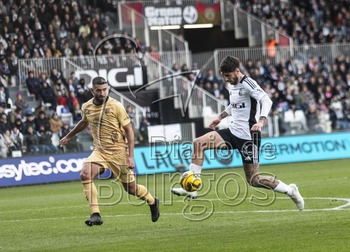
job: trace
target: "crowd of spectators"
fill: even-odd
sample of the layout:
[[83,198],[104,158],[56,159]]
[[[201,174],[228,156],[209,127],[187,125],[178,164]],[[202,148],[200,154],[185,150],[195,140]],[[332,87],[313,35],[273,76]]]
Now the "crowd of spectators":
[[305,1],[293,0],[231,0],[234,4],[246,10],[250,13],[258,17],[265,22],[268,23],[277,30],[292,37],[295,45],[308,45],[324,43],[343,42],[350,42],[350,8],[349,10],[350,0],[329,1],[325,0],[309,0]]
[[[86,55],[92,55],[95,47],[99,41],[107,36],[110,28],[106,24],[106,15],[100,7],[105,6],[107,1],[99,1],[98,8],[88,3],[97,4],[93,1],[55,0],[49,1],[37,0],[39,1],[28,0],[17,0],[1,1],[0,2],[0,83],[6,87],[16,85],[18,81],[18,59],[27,59],[61,57],[80,57]],[[99,49],[97,54],[103,54],[128,53],[136,47],[129,40],[122,38],[114,38],[116,39],[106,41]],[[145,49],[140,40],[136,40],[138,44],[137,47]],[[35,77],[39,77],[40,73],[34,72]],[[26,75],[29,73],[21,73]]]
[[[36,1],[30,0],[10,0],[6,1],[0,0],[0,113],[1,117],[0,128],[0,156],[4,157],[13,155],[13,151],[19,150],[28,154],[33,153],[56,153],[60,151],[57,140],[73,125],[62,122],[52,126],[58,118],[55,111],[72,113],[73,121],[78,121],[81,117],[81,105],[91,97],[90,93],[84,79],[77,79],[73,73],[69,76],[64,76],[59,69],[52,68],[50,73],[40,72],[35,68],[30,69],[25,73],[18,73],[18,59],[28,59],[92,55],[93,49],[99,41],[108,35],[108,29],[104,17],[106,11],[117,11],[112,9],[108,1],[100,1],[96,9],[96,1],[53,0],[47,1],[40,0]],[[134,49],[129,40],[121,39],[110,41],[99,48],[99,54],[127,53]],[[26,86],[37,102],[35,108],[41,112],[36,115],[33,107],[29,107],[22,93],[17,93],[15,104],[12,104],[9,92],[9,87],[19,87],[20,85]],[[20,130],[22,136],[20,141],[11,138],[11,132],[15,131],[15,121],[23,123]],[[19,83],[19,74],[25,75],[25,83]],[[46,121],[45,125],[39,126],[37,121]],[[68,146],[67,149],[76,149],[80,146]],[[10,113],[5,111],[11,109]]]

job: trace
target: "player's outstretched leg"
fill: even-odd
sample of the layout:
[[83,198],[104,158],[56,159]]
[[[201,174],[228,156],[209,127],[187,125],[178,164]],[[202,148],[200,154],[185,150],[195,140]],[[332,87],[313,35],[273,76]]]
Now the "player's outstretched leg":
[[99,213],[93,213],[92,215],[91,213],[90,219],[86,220],[85,223],[86,225],[91,226],[98,225],[102,225],[103,223],[102,217],[101,217]]
[[171,192],[174,194],[178,196],[184,196],[188,197],[192,199],[196,199],[198,197],[198,193],[197,191],[191,192],[189,192],[185,190],[182,188],[173,188],[172,187]]
[[290,184],[288,185],[284,183],[281,181],[279,181],[279,182],[275,188],[274,187],[274,191],[275,191],[287,194],[293,201],[296,205],[298,209],[298,210],[302,211],[304,208],[304,200],[300,193],[296,184]]
[[292,191],[291,195],[289,195],[290,197],[296,205],[299,210],[302,211],[304,208],[304,200],[300,193],[296,184],[291,184],[289,185],[292,189]]
[[152,222],[156,222],[158,219],[160,215],[159,206],[159,202],[158,198],[154,198],[154,203],[151,205],[149,205],[151,213],[151,218]]
[[291,198],[296,205],[301,212],[304,208],[304,200],[300,193],[299,192],[298,187],[294,184],[292,184],[288,185],[272,176],[264,176],[259,174],[259,164],[244,164],[244,169],[246,176],[247,181],[251,186],[256,187],[272,188],[274,191],[286,194]]
[[90,219],[86,220],[85,224],[89,226],[98,225],[102,225],[103,222],[100,213],[98,202],[98,194],[97,189],[94,183],[93,184],[93,179],[99,174],[100,170],[100,168],[98,164],[93,163],[89,162],[85,162],[83,166],[82,171],[80,175],[82,182],[84,190],[83,190],[86,198],[89,204],[90,209],[92,214],[91,213]]
[[137,185],[135,181],[127,183],[123,183],[123,185],[125,189],[129,194],[133,195],[142,200],[145,200],[148,205],[149,205],[151,212],[151,218],[152,222],[156,222],[158,219],[160,215],[159,206],[159,200],[155,197],[152,196],[152,195],[145,186],[138,184]]

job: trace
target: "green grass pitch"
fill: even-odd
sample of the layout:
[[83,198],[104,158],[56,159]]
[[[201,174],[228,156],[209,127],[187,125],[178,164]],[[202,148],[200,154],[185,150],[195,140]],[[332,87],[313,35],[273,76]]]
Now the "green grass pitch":
[[0,251],[338,251],[350,251],[350,172],[349,159],[327,161],[261,166],[261,172],[275,175],[286,183],[296,182],[305,200],[305,211],[300,212],[287,196],[262,189],[257,190],[247,186],[244,180],[242,168],[205,170],[202,177],[203,183],[199,198],[195,200],[187,200],[170,194],[170,188],[177,184],[180,174],[162,174],[138,177],[138,183],[146,185],[160,200],[161,216],[157,223],[152,223],[148,206],[129,196],[112,180],[100,180],[96,183],[100,191],[101,213],[105,223],[101,226],[87,227],[84,222],[90,214],[80,181],[63,183],[5,188],[0,188]]

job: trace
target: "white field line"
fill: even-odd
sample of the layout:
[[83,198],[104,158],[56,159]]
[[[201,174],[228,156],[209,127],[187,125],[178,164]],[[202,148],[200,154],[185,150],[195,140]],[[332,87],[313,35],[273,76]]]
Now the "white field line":
[[[62,217],[40,218],[23,219],[19,220],[4,220],[0,221],[0,223],[5,223],[5,222],[9,223],[22,222],[29,222],[57,220],[63,220],[80,219],[84,219],[84,217],[81,217],[73,216],[71,217]],[[213,215],[220,214],[236,214],[257,213],[267,213],[288,212],[300,212],[299,210],[252,210],[250,211],[215,211],[214,210]],[[103,218],[119,218],[132,217],[145,216],[149,216],[148,210],[146,215],[146,213],[141,214],[125,214],[107,215],[103,215]],[[306,212],[305,211],[309,212],[328,211],[350,211],[350,207],[349,209],[305,209],[301,212]],[[184,214],[180,212],[178,213],[161,213],[161,216],[175,216],[184,215]],[[185,215],[189,216],[188,214]]]
[[[35,211],[56,210],[63,209],[76,208],[87,207],[87,204],[83,204],[81,205],[76,205],[57,207],[30,208],[13,210],[8,210],[8,212],[15,213],[13,212]],[[333,208],[328,208],[326,209],[332,210],[336,210],[339,208],[345,208],[349,206],[350,206],[350,199],[346,198],[324,197],[311,197],[305,198],[304,196],[304,200],[321,200],[346,201],[347,203],[343,205]],[[101,203],[100,207],[101,206],[125,205],[131,205],[129,204],[136,206],[146,204],[143,202],[137,201],[133,196],[130,202],[106,203]],[[187,200],[196,202],[196,199],[190,199],[182,196],[178,197],[179,196],[175,196],[175,198],[179,198],[181,197],[181,200],[173,200],[161,201],[161,198],[160,201],[161,203],[169,205],[172,203],[182,203]],[[203,201],[220,201],[224,202],[227,201],[231,201],[228,199],[222,199],[216,198],[208,199],[203,197],[199,197],[198,200]],[[290,200],[290,198],[288,197],[277,197],[274,199],[279,200]],[[235,201],[239,201],[244,199],[243,198],[235,198]],[[7,211],[2,209],[1,213],[6,213]]]
[[[313,209],[305,209],[301,212],[309,212],[332,211],[350,211],[350,199],[348,198],[311,197],[308,198],[303,198],[306,200],[329,200],[346,201],[343,205],[331,208]],[[226,211],[215,211],[212,213],[213,215],[218,214],[234,214],[257,213],[268,213],[291,212],[300,212],[296,209],[285,209],[283,210],[248,210]],[[0,220],[0,223],[9,222],[37,221],[50,220],[57,220],[80,219],[83,217],[72,216],[70,217],[61,217],[39,218],[24,219],[14,220]],[[125,217],[148,216],[149,214],[147,210],[147,213],[133,214],[123,214],[107,215],[103,215],[103,218],[114,218]],[[161,216],[173,216],[184,215],[182,212],[172,213],[171,212],[163,213],[161,211]],[[29,209],[30,211],[37,210],[43,211],[57,209],[66,208],[68,207],[54,207],[52,208],[47,208]],[[164,203],[169,203],[173,202],[178,203],[183,203],[185,199],[180,200],[168,201]],[[79,206],[72,206],[69,208],[75,208],[88,207],[81,205]],[[284,197],[277,197],[276,199],[283,200],[290,198]],[[126,205],[131,203],[126,202],[122,202],[118,204]],[[211,201],[217,201],[220,199],[205,199]],[[5,211],[1,211],[2,215]],[[28,208],[23,210],[28,211]]]

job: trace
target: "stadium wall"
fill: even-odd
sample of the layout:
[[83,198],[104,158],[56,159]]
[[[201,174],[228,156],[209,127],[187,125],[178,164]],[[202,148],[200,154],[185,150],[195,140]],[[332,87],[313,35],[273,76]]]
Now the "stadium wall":
[[[275,164],[312,161],[338,159],[350,158],[350,132],[327,134],[289,136],[274,138],[265,138],[262,142],[260,152],[260,162],[262,165],[267,164]],[[79,174],[84,160],[91,153],[75,153],[73,154],[64,154],[47,156],[27,157],[4,159],[0,159],[0,187],[5,187],[23,185],[79,180]],[[136,165],[135,172],[139,174],[172,173],[178,171],[178,167],[187,167],[190,162],[191,154],[191,143],[168,143],[159,141],[147,147],[135,147],[135,157]],[[242,167],[242,161],[238,151],[229,152],[222,150],[216,151],[212,150],[205,152],[204,163],[204,169],[210,169],[234,167]],[[100,178],[110,178],[111,174],[108,172]]]

